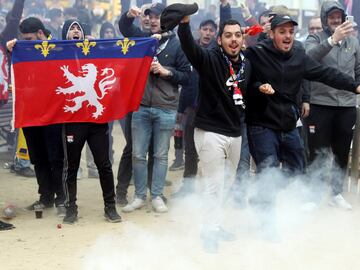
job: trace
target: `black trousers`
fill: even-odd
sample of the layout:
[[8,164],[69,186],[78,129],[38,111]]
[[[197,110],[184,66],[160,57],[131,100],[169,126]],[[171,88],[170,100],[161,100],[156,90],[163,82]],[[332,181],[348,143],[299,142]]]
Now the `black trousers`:
[[126,142],[126,144],[123,150],[119,165],[117,177],[118,182],[116,188],[117,197],[118,196],[126,196],[128,187],[132,176],[132,150],[131,127],[131,123],[132,113],[130,113],[126,116],[125,120],[125,124],[124,135]]
[[76,204],[77,186],[77,173],[80,163],[82,150],[86,142],[87,142],[93,155],[95,164],[98,170],[103,196],[105,206],[111,206],[115,205],[114,181],[111,163],[109,157],[109,131],[108,124],[84,123],[70,123],[65,125],[65,132],[63,138],[65,146],[66,144],[64,172],[65,178],[64,185],[66,197],[66,208],[77,208]]
[[[330,150],[334,156],[335,166],[331,174],[331,186],[334,195],[341,193],[343,189],[343,181],[347,172],[348,159],[353,133],[353,127],[356,121],[356,107],[339,107],[315,105],[311,104],[310,109],[310,114],[306,121],[309,152],[309,163],[313,163],[317,158],[326,157]],[[340,169],[340,173],[338,173],[337,165]]]
[[29,152],[31,162],[34,166],[36,176],[38,184],[38,192],[40,195],[40,201],[47,205],[55,203],[56,206],[64,203],[65,197],[62,183],[63,163],[64,153],[63,155],[62,132],[62,125],[60,124],[46,126],[28,127],[23,128],[23,132],[25,137]]
[[194,137],[194,127],[195,129],[194,122],[196,113],[194,108],[189,107],[185,109],[186,115],[186,119],[184,131],[185,157],[185,167],[183,175],[184,178],[192,178],[196,176],[197,175],[198,165],[198,157],[195,146]]
[[[125,120],[125,128],[124,135],[126,142],[120,161],[118,171],[117,178],[118,182],[116,188],[116,192],[117,196],[126,196],[127,192],[131,179],[133,170],[132,169],[132,133],[131,129],[132,117],[132,113],[128,113]],[[149,146],[148,171],[148,186],[151,187],[153,166],[154,161],[153,156],[153,145],[152,140]]]

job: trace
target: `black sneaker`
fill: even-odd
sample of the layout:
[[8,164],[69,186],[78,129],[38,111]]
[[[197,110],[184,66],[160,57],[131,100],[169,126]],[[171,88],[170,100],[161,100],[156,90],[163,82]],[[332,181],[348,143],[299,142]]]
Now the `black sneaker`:
[[183,160],[177,161],[179,160],[174,160],[173,164],[169,167],[169,171],[173,171],[184,170],[185,165]]
[[109,207],[105,207],[104,211],[105,211],[104,215],[107,220],[112,223],[116,223],[121,222],[121,218],[119,214],[117,212],[115,206],[107,206]]
[[7,230],[9,230],[15,228],[14,225],[13,225],[9,223],[7,223],[0,221],[0,231]]
[[18,169],[20,170],[15,170],[15,173],[18,175],[25,177],[34,177],[36,176],[34,170],[29,167],[25,167],[27,168]]
[[128,204],[128,202],[127,198],[125,194],[124,195],[122,194],[118,194],[116,197],[116,203],[120,205],[120,206],[124,206]]
[[30,211],[34,211],[35,207],[35,205],[38,205],[40,209],[41,208],[53,208],[54,204],[53,203],[45,204],[39,201],[36,201],[30,205],[26,207],[26,210]]
[[16,169],[15,171],[15,165],[12,163],[5,163],[4,166],[5,170],[7,167],[9,169],[11,173],[15,173]]
[[57,216],[62,218],[66,216],[66,209],[64,205],[63,204],[59,204],[56,208],[57,208]]
[[66,209],[66,214],[64,218],[63,219],[63,223],[65,224],[69,224],[71,225],[75,223],[78,219],[78,214],[77,210],[70,209]]

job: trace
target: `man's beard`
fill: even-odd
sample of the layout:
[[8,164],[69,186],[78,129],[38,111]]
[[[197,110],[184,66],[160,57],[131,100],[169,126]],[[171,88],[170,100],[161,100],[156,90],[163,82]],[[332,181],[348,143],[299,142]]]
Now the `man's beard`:
[[240,54],[240,50],[237,54],[229,54],[225,51],[224,51],[226,56],[231,60],[234,62],[236,62],[238,59]]

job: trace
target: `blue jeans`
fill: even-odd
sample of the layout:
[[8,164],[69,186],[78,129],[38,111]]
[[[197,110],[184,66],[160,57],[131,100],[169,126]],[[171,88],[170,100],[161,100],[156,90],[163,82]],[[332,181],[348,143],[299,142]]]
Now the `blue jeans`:
[[254,206],[263,210],[274,206],[277,192],[288,183],[283,183],[283,178],[277,179],[277,177],[273,177],[273,172],[271,171],[262,174],[260,173],[266,169],[277,167],[282,163],[282,170],[290,175],[304,173],[304,160],[303,155],[304,147],[298,131],[296,128],[288,132],[283,132],[274,130],[260,126],[247,126],[248,132],[248,139],[250,152],[256,164],[260,182],[257,183],[257,195],[250,199],[250,203]]
[[154,161],[152,178],[151,193],[152,198],[159,196],[163,193],[163,191],[168,165],[168,154],[170,143],[170,139],[172,135],[176,119],[176,110],[172,110],[140,106],[139,110],[133,113],[132,120],[132,128],[133,150],[132,155],[134,175],[135,185],[135,196],[142,199],[146,199],[147,183],[147,155],[151,137],[153,134],[154,152]]
[[259,172],[266,168],[273,167],[278,167],[281,161],[283,170],[293,173],[304,173],[304,160],[303,155],[304,147],[298,131],[296,128],[288,132],[277,131],[260,126],[248,126],[248,139],[250,152],[256,164],[258,173]]

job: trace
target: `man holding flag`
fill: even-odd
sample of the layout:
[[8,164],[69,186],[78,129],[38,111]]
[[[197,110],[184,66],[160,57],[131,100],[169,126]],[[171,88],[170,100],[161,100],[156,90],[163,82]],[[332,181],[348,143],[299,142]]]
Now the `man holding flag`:
[[[35,125],[23,127],[23,131],[29,151],[30,159],[34,167],[39,188],[37,189],[40,196],[39,200],[32,204],[27,209],[32,210],[37,206],[43,208],[49,208],[53,207],[54,203],[57,208],[57,213],[59,217],[63,217],[65,214],[65,210],[64,205],[65,197],[62,185],[63,155],[63,150],[61,136],[61,130],[62,128],[60,124],[55,124],[53,125],[35,126]],[[46,41],[50,33],[44,26],[40,20],[34,17],[29,17],[21,22],[19,27],[22,40],[39,40]],[[10,52],[15,45],[16,39],[7,42],[7,47]]]
[[143,93],[146,77],[137,74],[147,74],[157,46],[156,39],[92,40],[84,39],[84,32],[80,23],[74,20],[70,20],[65,23],[63,31],[63,41],[39,39],[37,32],[32,34],[30,40],[41,40],[34,42],[20,42],[12,41],[9,45],[9,49],[15,46],[12,57],[16,98],[15,103],[15,127],[44,126],[57,123],[64,123],[63,134],[65,153],[65,161],[64,172],[66,200],[66,215],[63,221],[70,224],[76,222],[78,213],[76,202],[77,187],[76,182],[76,174],[79,166],[82,148],[87,141],[94,157],[99,173],[105,207],[105,218],[111,222],[120,222],[121,219],[116,210],[113,176],[109,155],[109,149],[108,122],[122,117],[131,111],[137,110]]
[[[93,155],[96,166],[98,170],[101,186],[103,193],[105,218],[110,222],[120,222],[121,218],[116,211],[115,202],[114,182],[112,168],[109,153],[109,134],[108,123],[69,123],[65,124],[65,139],[63,136],[63,142],[66,147],[65,156],[66,163],[64,169],[64,174],[67,176],[64,185],[66,192],[66,215],[63,221],[64,223],[73,224],[77,219],[78,212],[76,203],[77,183],[77,172],[80,164],[81,154],[85,142],[87,142]],[[62,38],[68,40],[84,40],[84,31],[79,21],[73,20],[67,20],[63,27],[62,34]],[[84,70],[84,72],[91,72],[90,66],[88,70]],[[67,75],[65,67],[64,76]],[[59,93],[63,90],[59,89]]]

